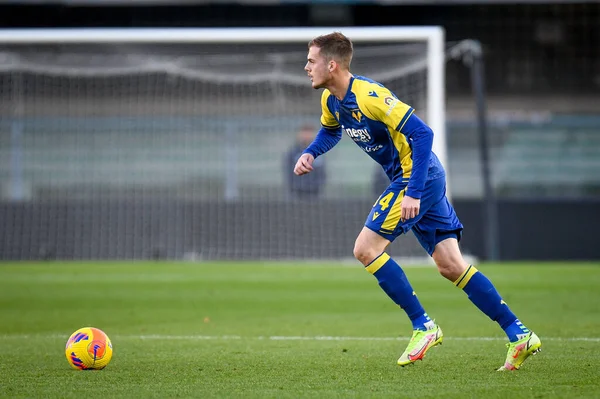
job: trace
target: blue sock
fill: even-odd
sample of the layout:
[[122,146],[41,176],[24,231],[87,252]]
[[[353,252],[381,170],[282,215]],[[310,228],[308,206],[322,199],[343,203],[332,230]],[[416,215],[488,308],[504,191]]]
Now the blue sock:
[[494,286],[489,279],[475,268],[471,264],[465,271],[453,284],[464,290],[470,300],[484,313],[491,319],[497,322],[504,331],[511,342],[517,341],[530,331],[519,320],[502,299]]
[[402,269],[388,254],[384,252],[367,266],[366,270],[373,274],[377,279],[384,292],[398,305],[406,312],[412,323],[413,329],[426,330],[433,327],[434,324],[425,312]]

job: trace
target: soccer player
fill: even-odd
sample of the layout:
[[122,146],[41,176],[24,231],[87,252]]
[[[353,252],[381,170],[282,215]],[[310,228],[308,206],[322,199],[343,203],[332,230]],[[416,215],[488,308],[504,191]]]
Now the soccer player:
[[540,350],[541,342],[537,335],[525,327],[509,308],[489,279],[472,265],[467,264],[463,258],[458,245],[463,227],[446,196],[445,172],[436,155],[432,152],[433,132],[414,112],[413,108],[403,103],[389,90],[381,84],[362,76],[355,76],[349,71],[354,48],[352,42],[340,32],[315,37],[309,42],[307,61],[305,68],[314,89],[324,89],[321,98],[321,128],[313,141],[299,158],[294,168],[296,176],[312,172],[314,160],[334,147],[345,133],[375,161],[381,165],[391,182],[375,203],[355,243],[354,255],[377,280],[384,292],[407,313],[413,325],[412,338],[397,362],[402,367],[423,358],[432,347],[442,343],[443,331],[425,311],[402,269],[384,250],[397,236],[412,230],[420,243],[436,263],[440,274],[465,292],[472,303],[503,329],[509,340],[506,362],[498,370],[516,370],[531,355]]

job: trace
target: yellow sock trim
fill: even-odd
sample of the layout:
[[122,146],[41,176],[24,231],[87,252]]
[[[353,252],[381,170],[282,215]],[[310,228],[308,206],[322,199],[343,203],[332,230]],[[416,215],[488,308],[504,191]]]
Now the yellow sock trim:
[[384,252],[377,258],[369,264],[366,268],[366,270],[372,274],[376,273],[390,258],[388,254]]
[[469,265],[469,266],[454,283],[457,287],[463,289],[467,284],[470,280],[473,275],[478,271],[473,265]]

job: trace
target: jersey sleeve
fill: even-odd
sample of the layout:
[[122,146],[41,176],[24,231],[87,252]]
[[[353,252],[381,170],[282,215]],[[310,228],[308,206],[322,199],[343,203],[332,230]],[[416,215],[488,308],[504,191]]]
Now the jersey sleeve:
[[380,121],[384,123],[391,129],[401,132],[406,122],[413,113],[414,109],[396,98],[389,90],[384,87],[377,87],[377,89],[373,90],[367,96],[361,96],[361,100],[359,106],[364,113],[371,119]]
[[335,118],[329,108],[328,103],[328,99],[331,94],[329,90],[325,89],[322,94],[321,99],[321,104],[322,112],[320,120],[321,124],[324,128],[331,129],[335,129],[339,127],[339,123]]

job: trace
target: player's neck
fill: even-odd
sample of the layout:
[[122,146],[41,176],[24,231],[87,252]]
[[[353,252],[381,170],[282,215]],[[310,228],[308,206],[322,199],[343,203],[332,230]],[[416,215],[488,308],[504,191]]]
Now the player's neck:
[[353,75],[349,71],[345,71],[338,79],[334,79],[331,83],[327,88],[338,100],[342,101],[345,97],[349,88],[350,82]]

